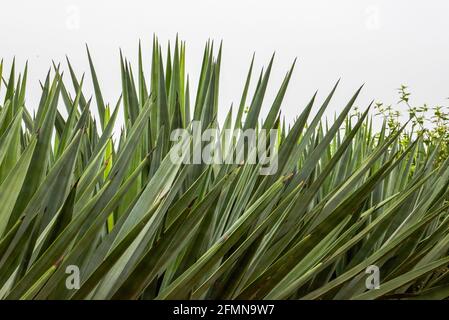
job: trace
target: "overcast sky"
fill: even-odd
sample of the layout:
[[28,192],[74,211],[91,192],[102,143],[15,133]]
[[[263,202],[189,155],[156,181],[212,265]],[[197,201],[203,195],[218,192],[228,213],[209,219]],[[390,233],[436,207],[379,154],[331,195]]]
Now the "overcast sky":
[[0,55],[9,66],[14,55],[22,68],[27,58],[30,64],[29,89],[26,106],[34,108],[40,94],[38,80],[43,79],[52,59],[63,62],[65,53],[69,56],[79,75],[88,69],[84,45],[89,44],[106,101],[114,103],[120,94],[119,47],[135,63],[137,54],[138,40],[142,39],[147,68],[149,72],[152,34],[156,34],[162,43],[175,39],[176,33],[187,42],[187,70],[192,80],[197,81],[204,45],[208,38],[224,42],[220,96],[221,117],[232,102],[238,102],[252,53],[256,53],[256,70],[267,64],[272,52],[277,52],[266,104],[271,103],[276,90],[294,58],[299,59],[282,109],[288,120],[297,115],[317,89],[320,103],[339,77],[342,82],[331,110],[339,110],[358,87],[365,82],[365,88],[357,104],[364,108],[371,99],[394,104],[397,100],[396,88],[401,84],[409,85],[415,103],[447,104],[449,95],[449,0],[418,1],[404,0],[365,1],[359,0],[268,1],[264,0],[241,1],[140,1],[126,0],[81,1],[55,0],[23,1],[17,0],[3,3],[0,15]]

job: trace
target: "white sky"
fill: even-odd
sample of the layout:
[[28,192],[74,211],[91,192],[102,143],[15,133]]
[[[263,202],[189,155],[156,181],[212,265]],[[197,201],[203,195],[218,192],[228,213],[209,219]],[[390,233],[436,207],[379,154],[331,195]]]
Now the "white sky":
[[52,60],[64,62],[64,55],[68,54],[79,76],[84,71],[89,73],[84,44],[88,43],[93,57],[105,100],[114,104],[120,92],[119,46],[135,64],[137,54],[138,40],[142,39],[148,72],[150,64],[152,34],[157,34],[162,44],[175,39],[176,33],[187,42],[187,69],[193,82],[197,81],[204,45],[208,38],[224,41],[220,94],[221,116],[226,113],[231,102],[238,104],[252,53],[256,52],[256,73],[267,63],[272,53],[276,50],[276,58],[266,102],[270,104],[279,85],[294,58],[298,56],[298,63],[283,105],[283,112],[289,120],[298,115],[315,90],[319,90],[318,103],[322,101],[338,77],[343,79],[331,110],[339,110],[358,87],[365,82],[365,87],[357,105],[364,107],[373,99],[395,104],[397,100],[396,88],[403,83],[410,86],[414,103],[447,104],[449,93],[449,0],[418,1],[404,0],[364,1],[360,0],[268,1],[264,0],[238,1],[139,1],[111,0],[81,1],[55,0],[23,1],[17,0],[3,3],[0,15],[0,57],[4,58],[8,68],[14,55],[22,68],[27,58],[30,64],[29,89],[26,105],[31,109],[36,106],[40,92],[38,80],[43,80]]

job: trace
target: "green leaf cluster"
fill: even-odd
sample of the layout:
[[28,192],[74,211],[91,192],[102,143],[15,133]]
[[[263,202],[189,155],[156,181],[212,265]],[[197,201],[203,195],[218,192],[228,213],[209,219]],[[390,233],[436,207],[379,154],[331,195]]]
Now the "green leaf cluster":
[[[97,75],[91,53],[87,52],[91,75],[79,77],[68,58],[64,66],[53,65],[41,86],[41,97],[38,106],[27,106],[26,95],[27,66],[18,76],[14,62],[8,75],[2,75],[4,63],[0,63],[0,93],[3,97],[0,109],[0,298],[7,299],[316,299],[449,298],[449,203],[449,159],[436,160],[439,148],[437,141],[430,146],[403,126],[392,132],[385,121],[380,131],[375,131],[369,105],[355,116],[351,112],[362,87],[358,89],[332,121],[324,119],[323,115],[330,104],[339,82],[323,97],[315,93],[306,106],[298,106],[299,116],[288,126],[281,116],[281,107],[295,64],[287,72],[273,102],[265,98],[274,59],[257,76],[252,58],[237,109],[230,108],[223,124],[218,121],[220,74],[222,47],[210,42],[206,44],[195,93],[191,92],[189,78],[186,72],[186,44],[178,39],[164,51],[154,36],[151,61],[146,61],[139,46],[137,69],[120,53],[121,90],[110,104],[102,93],[101,75]],[[277,130],[279,140],[274,151],[278,159],[278,170],[272,175],[259,175],[260,164],[178,164],[171,161],[169,154],[174,145],[169,133],[178,128],[190,129],[192,120],[202,121],[204,128],[231,129],[255,129],[259,136],[264,128]],[[381,287],[373,291],[366,288],[366,268],[372,264],[380,267]],[[66,287],[68,266],[77,266],[80,271],[80,288],[73,290]],[[91,81],[94,90],[92,98],[83,90],[86,81]],[[124,123],[119,130],[117,124],[118,113],[123,113]],[[265,104],[270,110],[262,120],[260,113]],[[232,144],[222,151],[229,155],[237,146]],[[182,143],[189,145],[194,143],[187,137]]]

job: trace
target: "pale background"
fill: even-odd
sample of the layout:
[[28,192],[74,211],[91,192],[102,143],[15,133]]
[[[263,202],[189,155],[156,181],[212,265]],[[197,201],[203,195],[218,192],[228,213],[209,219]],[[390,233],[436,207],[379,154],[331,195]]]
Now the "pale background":
[[187,41],[187,70],[195,84],[199,72],[204,44],[208,38],[224,41],[220,96],[221,118],[227,111],[231,102],[238,103],[252,53],[256,51],[256,75],[275,50],[276,58],[265,107],[271,102],[284,75],[295,57],[299,59],[282,110],[288,121],[295,117],[315,91],[319,90],[320,103],[338,78],[342,78],[342,83],[330,111],[338,111],[361,84],[366,83],[363,93],[357,103],[363,109],[371,99],[388,103],[397,103],[396,88],[401,84],[410,85],[414,103],[447,104],[449,95],[449,0],[419,1],[405,0],[363,1],[359,0],[269,1],[264,0],[240,1],[141,1],[109,0],[97,1],[42,0],[37,1],[10,1],[2,3],[0,15],[0,57],[4,58],[8,69],[14,55],[18,65],[21,69],[27,59],[30,65],[27,105],[30,109],[35,108],[40,94],[38,80],[44,78],[52,60],[64,62],[64,55],[68,54],[79,76],[88,69],[84,43],[89,44],[105,99],[113,104],[120,94],[119,46],[131,60],[136,63],[138,42],[142,39],[147,72],[149,72],[152,35],[156,34],[164,45],[179,33],[180,38]]

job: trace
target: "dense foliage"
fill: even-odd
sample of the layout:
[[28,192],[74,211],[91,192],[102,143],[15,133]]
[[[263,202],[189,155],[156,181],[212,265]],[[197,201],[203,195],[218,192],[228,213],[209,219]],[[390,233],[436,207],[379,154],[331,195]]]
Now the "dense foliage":
[[[137,72],[121,54],[122,92],[118,101],[106,102],[89,52],[90,73],[95,97],[90,100],[83,89],[84,77],[78,77],[68,60],[65,76],[60,65],[53,65],[42,85],[42,95],[38,106],[27,106],[26,95],[27,68],[18,76],[13,62],[9,75],[3,74],[0,92],[4,98],[0,112],[0,297],[7,299],[318,299],[449,298],[449,246],[447,129],[438,136],[410,129],[410,123],[402,125],[381,103],[376,107],[386,117],[381,130],[374,130],[370,106],[356,114],[353,107],[361,87],[331,122],[322,120],[338,84],[318,103],[316,93],[289,127],[281,120],[280,109],[294,66],[288,71],[266,118],[259,117],[274,60],[259,74],[252,96],[249,89],[254,79],[252,61],[236,111],[231,108],[221,126],[217,118],[220,68],[221,52],[210,42],[206,45],[196,93],[191,94],[185,67],[185,44],[179,41],[164,55],[155,37],[151,62],[143,61],[140,49]],[[211,128],[276,129],[280,135],[276,150],[278,169],[274,175],[259,175],[259,164],[181,164],[172,162],[168,155],[173,143],[169,135],[175,128],[189,128],[192,120],[199,120]],[[366,288],[367,266],[376,265],[380,271],[380,288],[371,290]],[[67,288],[70,265],[80,269],[80,289]],[[120,131],[116,122],[119,111],[125,119]],[[152,68],[148,76],[144,71],[147,64]],[[441,118],[440,128],[448,124]]]

